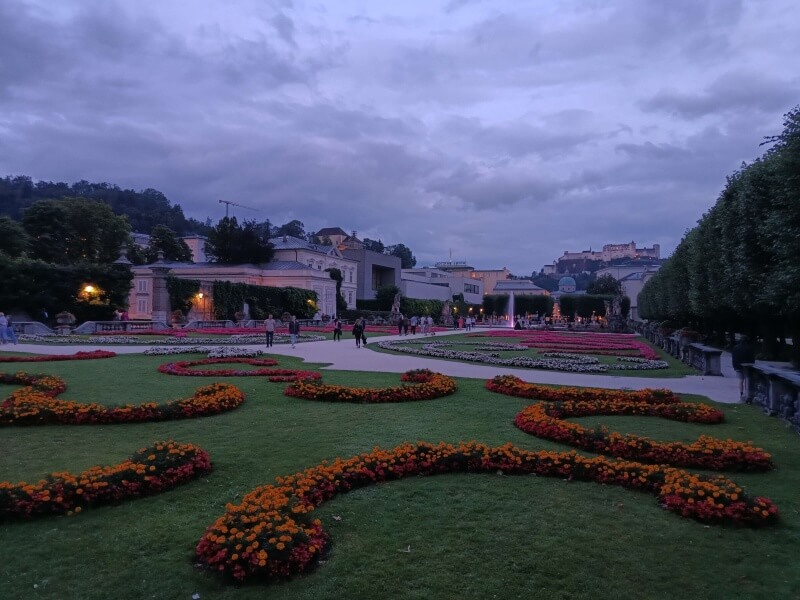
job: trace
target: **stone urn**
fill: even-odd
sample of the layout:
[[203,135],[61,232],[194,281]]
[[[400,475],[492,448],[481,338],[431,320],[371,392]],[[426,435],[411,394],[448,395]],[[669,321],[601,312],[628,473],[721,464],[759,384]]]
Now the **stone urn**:
[[67,311],[62,311],[56,315],[56,333],[59,335],[67,335],[71,333],[72,327],[76,321],[75,315]]

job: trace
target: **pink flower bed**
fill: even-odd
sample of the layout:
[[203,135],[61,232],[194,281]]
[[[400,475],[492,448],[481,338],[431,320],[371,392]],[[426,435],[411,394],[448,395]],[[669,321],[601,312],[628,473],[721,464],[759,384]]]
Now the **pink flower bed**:
[[507,331],[494,331],[471,334],[470,337],[509,338],[517,338],[521,344],[539,351],[555,351],[572,353],[602,355],[636,356],[650,360],[659,360],[661,356],[657,352],[645,343],[638,340],[635,335],[630,334],[582,333],[577,332],[571,333],[547,331],[531,331],[509,330]]

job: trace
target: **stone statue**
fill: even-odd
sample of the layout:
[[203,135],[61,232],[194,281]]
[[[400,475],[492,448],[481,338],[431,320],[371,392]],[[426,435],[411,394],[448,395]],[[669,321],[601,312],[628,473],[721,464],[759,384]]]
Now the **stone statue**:
[[442,311],[441,312],[441,316],[443,317],[447,317],[451,315],[451,304],[449,300],[446,300],[443,305]]
[[616,295],[613,299],[613,315],[621,315],[621,297]]
[[391,309],[391,314],[395,315],[400,313],[401,293],[399,292],[395,295]]

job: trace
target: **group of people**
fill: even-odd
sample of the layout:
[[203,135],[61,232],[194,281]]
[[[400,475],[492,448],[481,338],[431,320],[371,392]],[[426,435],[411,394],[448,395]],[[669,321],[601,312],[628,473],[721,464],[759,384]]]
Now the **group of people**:
[[406,317],[401,313],[397,324],[398,326],[398,335],[416,335],[418,326],[423,335],[433,334],[432,330],[433,326],[433,319],[430,315],[426,316],[418,316]]
[[9,343],[17,344],[17,338],[13,327],[11,315],[6,316],[3,312],[0,312],[0,343],[4,344]]

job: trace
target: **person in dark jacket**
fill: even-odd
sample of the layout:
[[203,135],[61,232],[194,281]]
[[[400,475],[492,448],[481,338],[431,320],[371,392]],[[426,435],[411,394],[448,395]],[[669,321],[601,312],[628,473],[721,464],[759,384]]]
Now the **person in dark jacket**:
[[733,348],[731,352],[733,367],[739,377],[740,399],[744,396],[744,376],[743,365],[755,363],[755,351],[747,336],[743,335],[738,343]]
[[294,348],[297,341],[297,337],[300,331],[300,325],[293,314],[289,323],[289,331],[291,343],[291,347]]

